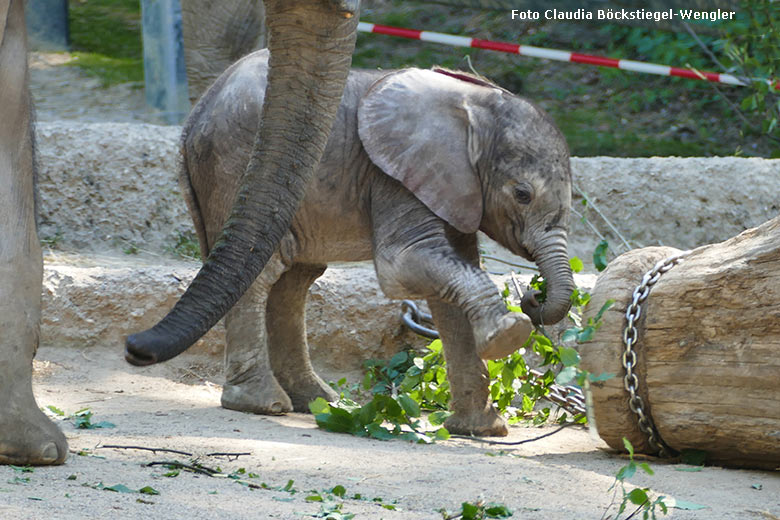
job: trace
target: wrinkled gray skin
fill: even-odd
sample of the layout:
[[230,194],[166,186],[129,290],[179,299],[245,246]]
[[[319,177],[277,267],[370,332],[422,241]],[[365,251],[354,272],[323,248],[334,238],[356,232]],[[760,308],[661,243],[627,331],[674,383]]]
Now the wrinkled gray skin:
[[38,407],[32,392],[32,361],[38,344],[39,320],[41,307],[42,257],[35,224],[33,140],[30,99],[28,89],[27,56],[23,0],[0,0],[0,464],[34,465],[63,463],[68,453],[66,439],[57,426],[47,419]]
[[263,102],[263,123],[248,131],[254,137],[247,163],[241,166],[242,179],[224,228],[201,269],[174,308],[154,328],[128,336],[124,358],[133,365],[147,365],[167,360],[184,351],[221,319],[246,291],[267,263],[288,229],[326,145],[349,69],[356,36],[359,0],[264,0],[270,56],[267,90]]
[[262,2],[255,0],[183,0],[181,4],[182,16],[182,35],[190,102],[194,105],[198,98],[214,81],[217,77],[236,61],[250,53],[265,46],[265,11]]
[[[328,262],[374,259],[380,285],[389,298],[426,298],[444,342],[455,413],[445,425],[453,432],[486,435],[506,435],[506,423],[490,405],[485,359],[507,356],[527,338],[532,328],[529,316],[507,312],[497,290],[479,265],[475,231],[480,229],[515,253],[537,262],[548,283],[547,301],[541,307],[531,295],[522,303],[535,322],[553,323],[565,317],[574,286],[567,256],[566,228],[571,195],[568,150],[563,137],[547,116],[530,103],[495,86],[437,72],[409,69],[402,71],[354,71],[350,74],[328,146],[289,231],[259,277],[227,315],[226,383],[221,402],[227,408],[265,414],[307,410],[307,403],[320,395],[329,400],[338,397],[311,369],[304,325],[304,303],[309,285],[324,272]],[[249,161],[266,81],[267,51],[258,51],[230,67],[204,95],[186,122],[182,137],[183,165],[180,179],[205,256],[211,251],[227,218],[245,165]]]

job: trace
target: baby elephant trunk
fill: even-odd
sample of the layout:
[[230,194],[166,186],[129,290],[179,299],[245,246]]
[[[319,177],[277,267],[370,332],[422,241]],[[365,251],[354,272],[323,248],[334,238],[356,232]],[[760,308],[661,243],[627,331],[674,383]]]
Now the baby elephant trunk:
[[533,290],[526,293],[523,297],[521,304],[523,312],[527,314],[535,325],[548,325],[556,323],[566,317],[571,306],[571,295],[576,287],[568,258],[566,233],[561,230],[548,240],[535,253],[534,258],[546,283],[546,298],[542,304],[537,300],[538,292]]

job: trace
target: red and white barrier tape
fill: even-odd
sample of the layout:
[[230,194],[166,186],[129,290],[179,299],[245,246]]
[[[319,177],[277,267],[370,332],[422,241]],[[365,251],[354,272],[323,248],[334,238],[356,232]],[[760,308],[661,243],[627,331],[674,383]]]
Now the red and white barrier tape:
[[[715,73],[622,59],[617,59],[567,51],[479,39],[428,31],[424,31],[360,22],[357,31],[369,33],[381,34],[444,44],[453,46],[483,49],[503,52],[525,56],[552,60],[587,64],[658,75],[682,77],[741,86],[746,86],[745,82],[733,75]],[[774,87],[780,90],[780,81],[775,81]]]

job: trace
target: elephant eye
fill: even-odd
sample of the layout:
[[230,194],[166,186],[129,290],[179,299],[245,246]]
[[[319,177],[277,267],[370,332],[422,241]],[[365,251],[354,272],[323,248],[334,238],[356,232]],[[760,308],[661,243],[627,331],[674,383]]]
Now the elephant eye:
[[522,184],[514,187],[514,194],[515,198],[518,203],[526,205],[530,203],[532,199],[531,187],[526,185]]

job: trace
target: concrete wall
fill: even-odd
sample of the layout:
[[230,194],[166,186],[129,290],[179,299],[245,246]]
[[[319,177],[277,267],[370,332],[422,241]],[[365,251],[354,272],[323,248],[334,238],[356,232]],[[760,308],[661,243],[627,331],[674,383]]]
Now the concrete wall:
[[[41,206],[40,236],[56,241],[59,248],[84,251],[123,250],[131,244],[144,250],[160,252],[173,245],[178,234],[191,231],[192,227],[176,181],[179,128],[131,124],[93,124],[58,122],[40,124],[38,128]],[[596,157],[571,159],[575,185],[572,209],[586,216],[588,224],[572,213],[570,237],[570,253],[581,257],[588,265],[594,249],[600,240],[588,222],[607,238],[615,254],[626,250],[617,236],[591,206],[582,206],[583,199],[578,190],[588,194],[590,201],[634,247],[663,244],[680,248],[689,248],[726,239],[777,215],[780,207],[780,160],[730,158],[652,158],[632,159]],[[489,251],[513,258],[495,246],[487,245]],[[500,271],[507,268],[491,262],[489,268]]]

